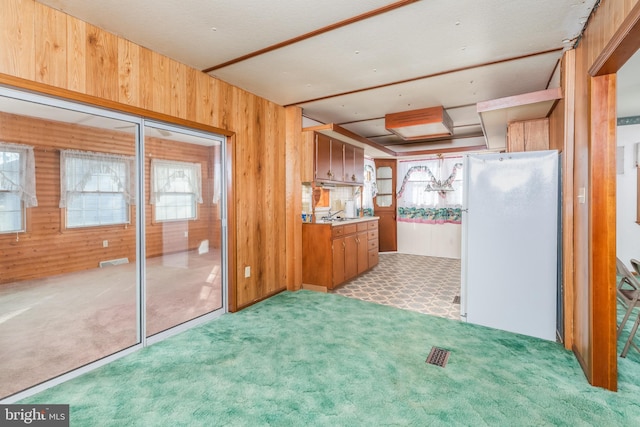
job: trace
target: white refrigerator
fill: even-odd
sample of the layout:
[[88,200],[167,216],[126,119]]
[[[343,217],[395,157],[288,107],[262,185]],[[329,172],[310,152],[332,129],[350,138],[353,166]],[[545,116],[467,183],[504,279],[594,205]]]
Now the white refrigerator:
[[558,285],[559,181],[559,164],[557,150],[532,152],[467,155],[464,160],[463,215],[462,223],[461,318],[467,322],[550,340],[556,340],[556,318]]

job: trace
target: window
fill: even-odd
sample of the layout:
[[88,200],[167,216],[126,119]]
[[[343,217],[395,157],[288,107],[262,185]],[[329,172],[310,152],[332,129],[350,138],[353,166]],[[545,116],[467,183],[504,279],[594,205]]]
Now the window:
[[61,191],[60,208],[66,208],[66,224],[68,228],[121,224],[129,223],[129,206],[135,202],[135,166],[133,157],[108,154],[66,150],[61,150]]
[[463,174],[461,158],[440,158],[428,160],[400,162],[399,167],[399,177],[403,178],[398,190],[398,221],[428,223],[461,223]]
[[201,165],[197,163],[191,163],[168,160],[152,159],[151,164],[152,175],[150,204],[155,205],[154,215],[155,221],[164,221],[197,219],[196,203],[202,203],[201,179]]
[[25,145],[0,142],[0,233],[25,231],[24,215],[24,209],[37,206],[37,200],[35,194],[35,168],[33,148]]

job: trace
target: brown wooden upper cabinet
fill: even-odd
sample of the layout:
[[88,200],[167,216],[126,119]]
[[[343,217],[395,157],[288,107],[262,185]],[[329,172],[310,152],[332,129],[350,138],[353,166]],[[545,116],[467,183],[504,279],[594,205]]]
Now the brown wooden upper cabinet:
[[324,182],[361,185],[364,181],[364,150],[323,134],[315,133],[314,178],[315,182]]
[[344,145],[344,181],[356,184],[362,184],[364,181],[364,149],[347,144]]
[[536,119],[520,121],[515,121],[508,124],[507,135],[507,151],[511,152],[534,151],[549,150],[549,122],[548,118],[542,118]]

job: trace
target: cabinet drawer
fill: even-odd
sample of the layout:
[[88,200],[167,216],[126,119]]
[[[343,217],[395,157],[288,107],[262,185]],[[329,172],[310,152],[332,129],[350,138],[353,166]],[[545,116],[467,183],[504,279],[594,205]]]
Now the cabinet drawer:
[[374,240],[368,240],[368,249],[371,250],[375,249],[376,251],[378,248],[378,240],[376,239]]
[[368,229],[367,224],[369,223],[365,222],[361,222],[356,224],[357,226],[357,230],[358,232],[365,231]]
[[375,251],[369,251],[368,256],[368,268],[371,268],[377,265],[379,261],[379,255],[377,250],[373,250]]
[[368,240],[378,240],[378,230],[376,229],[374,230],[369,230],[368,233]]
[[376,229],[377,231],[378,227],[378,221],[376,220],[371,221],[367,222],[367,226],[369,230]]
[[351,224],[347,225],[341,226],[344,227],[344,235],[356,233],[357,229],[357,224]]
[[332,238],[340,237],[344,235],[344,226],[333,226],[332,229]]

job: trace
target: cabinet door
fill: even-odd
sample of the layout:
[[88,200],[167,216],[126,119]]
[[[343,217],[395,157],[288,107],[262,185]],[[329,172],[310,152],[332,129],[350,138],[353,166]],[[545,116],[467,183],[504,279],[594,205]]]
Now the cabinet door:
[[364,184],[364,148],[354,147],[354,168],[355,182],[360,184]]
[[348,183],[357,184],[362,184],[364,181],[364,149],[350,145],[345,144],[344,149],[344,164],[345,166],[344,181]]
[[331,180],[331,138],[321,134],[316,134],[315,145],[315,179],[319,181],[326,180]]
[[350,145],[344,145],[344,175],[343,180],[348,183],[355,182],[356,178],[355,171],[355,154],[354,147]]
[[332,289],[345,281],[345,238],[337,238],[332,240],[333,264],[333,284]]
[[344,181],[344,146],[345,144],[340,141],[331,138],[331,180],[338,181]]
[[364,231],[357,234],[357,246],[358,244],[357,253],[357,274],[361,274],[368,269],[368,259],[369,255],[368,238],[368,231]]
[[345,280],[349,280],[355,277],[358,273],[358,251],[357,236],[355,233],[344,238],[345,247],[344,266],[344,270]]

